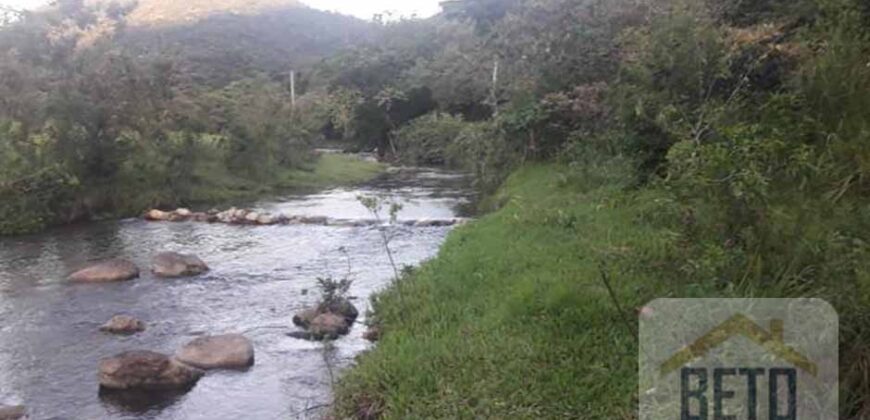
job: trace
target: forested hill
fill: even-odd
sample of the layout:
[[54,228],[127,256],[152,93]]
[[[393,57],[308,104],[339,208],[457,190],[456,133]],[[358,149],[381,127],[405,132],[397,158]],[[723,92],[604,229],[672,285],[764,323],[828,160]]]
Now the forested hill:
[[22,14],[4,13],[0,30],[0,234],[20,233],[78,220],[135,214],[148,207],[190,204],[255,193],[289,183],[287,173],[311,167],[310,149],[324,125],[318,110],[291,110],[289,71],[297,71],[297,93],[305,95],[313,66],[329,56],[367,40],[376,29],[372,24],[350,17],[311,9],[293,1],[187,1],[93,2],[62,0],[47,8]]
[[111,2],[103,0],[95,0],[85,3],[112,13],[123,13],[124,32],[113,41],[132,53],[155,57],[170,57],[180,65],[179,72],[199,84],[220,85],[258,73],[271,74],[288,73],[290,69],[305,70],[324,58],[353,45],[357,45],[371,38],[375,29],[372,24],[349,16],[315,10],[295,0],[197,0],[180,2],[164,0],[150,0]]
[[266,13],[273,10],[293,8],[308,8],[297,0],[188,0],[184,1],[164,0],[89,0],[85,3],[90,6],[108,6],[114,3],[117,7],[133,9],[125,18],[130,25],[139,26],[181,25],[193,23],[217,14],[255,15]]
[[[131,26],[118,41],[131,51],[153,56],[168,55],[185,66],[179,68],[181,74],[192,78],[198,83],[218,85],[237,79],[263,73],[275,76],[279,74],[287,75],[292,68],[298,71],[307,70],[323,59],[347,47],[358,44],[372,36],[374,29],[371,24],[351,17],[324,12],[304,7],[269,8],[261,13],[238,13],[222,12],[209,14],[201,19],[174,25],[146,26]],[[131,17],[136,16],[137,8]]]

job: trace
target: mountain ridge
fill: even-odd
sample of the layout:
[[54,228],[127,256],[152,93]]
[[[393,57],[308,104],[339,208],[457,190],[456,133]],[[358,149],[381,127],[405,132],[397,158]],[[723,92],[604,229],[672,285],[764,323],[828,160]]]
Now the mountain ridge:
[[296,8],[303,9],[312,9],[298,0],[187,0],[182,2],[173,0],[87,0],[86,4],[94,6],[111,7],[115,5],[126,8],[132,8],[126,19],[129,25],[137,27],[157,27],[192,24],[220,14],[237,15],[255,15],[277,10],[283,10]]

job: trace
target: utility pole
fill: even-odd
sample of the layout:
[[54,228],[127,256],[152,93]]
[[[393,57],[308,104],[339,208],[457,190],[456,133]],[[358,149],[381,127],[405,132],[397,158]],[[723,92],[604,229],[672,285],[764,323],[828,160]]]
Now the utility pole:
[[290,74],[290,78],[291,100],[291,108],[294,112],[295,111],[296,105],[296,100],[295,77],[295,71],[291,69]]
[[496,55],[494,62],[492,80],[492,86],[491,90],[490,99],[493,111],[493,116],[496,117],[498,116],[498,99],[497,90],[499,71],[499,59]]

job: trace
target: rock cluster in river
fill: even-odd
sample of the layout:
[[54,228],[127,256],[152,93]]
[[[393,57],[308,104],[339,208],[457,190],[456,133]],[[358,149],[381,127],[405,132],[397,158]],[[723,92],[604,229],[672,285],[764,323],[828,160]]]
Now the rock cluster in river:
[[[140,276],[140,268],[132,262],[124,259],[117,258],[96,263],[69,275],[69,281],[81,283],[104,283],[131,280]],[[152,261],[152,272],[158,277],[170,278],[195,276],[209,271],[209,267],[198,256],[171,252],[164,252],[155,256]]]
[[[183,208],[168,212],[154,209],[147,212],[144,217],[147,221],[174,222],[188,221],[239,225],[267,226],[276,225],[315,225],[356,227],[377,225],[383,223],[374,219],[332,219],[321,216],[297,216],[275,215],[244,209],[234,208],[223,211],[212,210],[206,213],[197,213]],[[400,221],[399,224],[411,227],[444,227],[464,224],[467,219],[428,219]]]
[[244,369],[254,364],[254,349],[251,341],[238,333],[201,337],[190,342],[177,351],[174,356],[146,350],[127,351],[100,361],[98,369],[98,377],[101,388],[105,390],[122,391],[130,390],[145,391],[184,390],[191,388],[204,375],[206,370],[215,369]]
[[[127,351],[101,360],[97,369],[101,391],[185,391],[191,389],[209,369],[246,369],[254,364],[254,347],[250,340],[238,334],[197,337],[170,355],[147,350]],[[305,224],[347,226],[368,226],[382,223],[376,220],[337,220],[324,217],[290,217],[234,208],[225,211],[195,212],[183,208],[168,212],[153,209],[145,214],[146,220],[171,222],[192,221],[241,225]],[[298,312],[292,322],[303,329],[289,334],[294,337],[311,340],[335,339],[347,334],[359,315],[357,308],[346,298],[335,298]],[[196,276],[209,271],[208,265],[197,256],[172,252],[163,252],[152,257],[151,270],[155,277],[170,278]],[[111,259],[85,268],[70,275],[69,279],[76,282],[97,283],[129,280],[140,276],[140,270],[134,263],[123,259]],[[101,331],[113,334],[134,334],[146,330],[145,323],[129,315],[117,315],[100,327]],[[464,222],[461,218],[448,220],[422,220],[401,222],[407,226],[423,227],[436,226],[449,226]],[[12,416],[19,412],[24,413],[23,407],[0,407],[0,420],[21,418]],[[380,331],[371,331],[365,335],[370,339],[377,339]]]
[[348,300],[343,298],[336,298],[313,307],[304,309],[295,314],[292,322],[305,330],[303,331],[290,332],[290,337],[313,340],[335,339],[348,333],[351,326],[359,315],[357,308]]

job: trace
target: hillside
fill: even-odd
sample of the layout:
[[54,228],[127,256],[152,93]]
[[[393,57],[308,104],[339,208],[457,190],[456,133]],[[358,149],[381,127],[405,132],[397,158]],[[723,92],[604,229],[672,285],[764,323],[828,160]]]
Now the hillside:
[[[191,0],[182,2],[171,0],[124,0],[116,3],[124,7],[134,7],[127,19],[128,23],[134,26],[158,26],[184,24],[190,24],[217,14],[253,15],[262,13],[271,9],[294,8],[307,8],[297,0]],[[105,0],[91,0],[86,4],[97,5],[105,5],[113,3]]]
[[180,72],[194,84],[221,86],[236,80],[258,74],[265,74],[273,78],[282,78],[291,69],[303,72],[312,65],[342,49],[352,46],[369,38],[373,30],[372,24],[352,17],[311,9],[294,0],[229,0],[211,1],[199,0],[181,3],[163,0],[143,0],[126,17],[127,28],[118,40],[128,49],[141,56],[172,58]]

